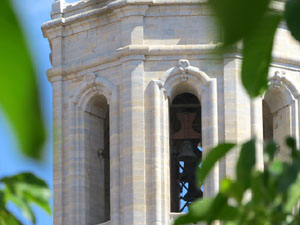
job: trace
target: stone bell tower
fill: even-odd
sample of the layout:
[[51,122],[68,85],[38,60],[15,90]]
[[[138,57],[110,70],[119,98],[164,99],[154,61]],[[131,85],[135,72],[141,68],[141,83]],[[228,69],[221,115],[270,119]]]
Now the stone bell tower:
[[[279,140],[286,135],[297,137],[299,146],[300,74],[300,46],[291,38],[284,23],[278,28],[270,73],[270,89],[262,98],[250,100],[240,83],[239,77],[241,61],[240,48],[222,55],[216,55],[214,51],[218,44],[215,22],[206,0],[83,0],[73,3],[56,0],[52,5],[51,20],[42,25],[44,35],[49,41],[52,52],[50,56],[52,67],[46,73],[53,87],[54,149],[54,225],[94,225],[99,224],[122,225],[168,225],[177,215],[186,212],[186,206],[196,198],[217,194],[221,177],[232,175],[237,155],[234,151],[218,164],[200,190],[194,187],[195,160],[200,161],[210,148],[223,141],[241,142],[255,135],[261,140],[272,138]],[[263,167],[262,145],[258,145],[258,166]],[[282,10],[282,1],[270,6],[275,10]],[[279,141],[280,155],[285,156],[284,145]]]

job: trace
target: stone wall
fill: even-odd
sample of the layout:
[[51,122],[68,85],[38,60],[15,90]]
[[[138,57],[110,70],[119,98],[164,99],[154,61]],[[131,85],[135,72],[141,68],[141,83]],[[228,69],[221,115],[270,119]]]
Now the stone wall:
[[[99,193],[92,196],[89,183],[101,178],[103,170],[97,160],[90,155],[96,145],[100,147],[105,143],[101,139],[102,125],[100,120],[93,121],[88,115],[90,101],[97,96],[102,96],[109,106],[110,152],[110,221],[104,224],[120,225],[168,224],[175,214],[170,212],[169,131],[169,105],[173,98],[180,93],[188,92],[194,94],[200,101],[202,109],[202,134],[204,155],[208,152],[210,147],[224,141],[242,142],[255,134],[261,142],[263,138],[262,105],[262,98],[250,100],[241,85],[240,79],[241,55],[238,47],[230,53],[219,55],[213,52],[218,45],[218,33],[212,14],[205,1],[179,0],[102,1],[98,0],[89,0],[69,4],[57,0],[52,8],[52,20],[42,25],[44,36],[48,38],[52,52],[50,57],[53,67],[46,72],[53,87],[53,113],[55,131],[53,153],[54,167],[54,225],[87,225],[104,222],[96,217],[101,207],[105,204],[103,196]],[[270,71],[270,77],[273,88],[263,97],[274,114],[274,127],[284,127],[285,132],[274,130],[275,136],[282,136],[286,133],[297,137],[299,143],[300,49],[291,38],[283,23],[277,33],[273,61]],[[226,175],[233,176],[237,153],[233,151],[216,166],[204,186],[204,196],[212,196],[218,191],[220,179]],[[282,113],[272,109],[271,105],[282,104],[290,111]],[[262,143],[258,147],[258,167],[263,168]],[[101,182],[96,182],[97,192],[102,189]],[[273,89],[279,91],[282,97],[278,98]],[[95,179],[89,181],[91,169]],[[275,7],[279,10],[282,5],[278,3]],[[95,171],[99,168],[99,178]],[[85,124],[91,125],[88,129]]]

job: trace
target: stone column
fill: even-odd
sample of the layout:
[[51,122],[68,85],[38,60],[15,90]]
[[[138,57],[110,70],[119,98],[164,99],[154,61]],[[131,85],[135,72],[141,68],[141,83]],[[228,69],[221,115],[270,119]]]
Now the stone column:
[[120,198],[120,150],[119,119],[119,91],[117,87],[114,88],[109,104],[110,106],[109,110],[110,126],[110,189],[111,189],[110,193],[111,209],[110,216],[110,220],[112,225],[114,224],[119,225],[120,223],[120,203],[121,199]]
[[63,219],[65,213],[64,190],[64,146],[64,140],[63,131],[64,127],[63,110],[63,82],[61,76],[58,76],[52,79],[51,79],[53,91],[53,194],[54,192],[53,201],[53,210],[54,208],[53,217],[53,223],[56,225],[61,225],[65,224]]
[[[250,100],[241,83],[240,78],[240,71],[241,59],[237,59],[225,56],[224,61],[224,72],[223,76],[224,96],[224,119],[225,141],[227,142],[242,143],[247,140],[251,137],[251,122],[250,118],[251,113],[250,104]],[[235,176],[235,167],[238,156],[237,150],[233,150],[227,154],[225,161],[226,165],[224,169],[226,169],[225,174],[232,177]]]
[[[47,72],[48,80],[52,83],[53,97],[53,153],[53,194],[54,192],[53,201],[54,201],[53,206],[54,211],[53,214],[53,223],[56,225],[61,225],[66,224],[64,220],[66,211],[65,188],[65,164],[64,166],[65,158],[64,148],[65,140],[65,136],[64,136],[66,128],[65,122],[64,101],[65,96],[64,93],[64,84],[62,71],[60,75],[54,76],[48,70]],[[56,27],[55,30],[50,30],[48,34],[49,38],[52,44],[52,52],[50,56],[51,62],[53,66],[58,66],[62,65],[63,51],[63,27]]]
[[162,170],[161,166],[163,165],[161,161],[162,161],[162,156],[161,152],[162,148],[161,137],[161,125],[160,127],[161,121],[161,107],[160,96],[161,98],[159,87],[156,82],[152,82],[153,111],[152,115],[153,121],[153,141],[152,170],[155,173],[152,179],[153,187],[153,202],[154,210],[152,224],[155,225],[162,225],[162,203],[161,205],[162,197]]
[[257,168],[262,170],[264,165],[263,154],[264,156],[263,149],[263,117],[262,100],[259,96],[258,98],[251,100],[251,135],[252,137],[256,137],[257,142],[256,145],[256,164]]
[[[214,147],[218,144],[218,120],[217,89],[217,84],[216,79],[211,79],[208,83],[207,90],[200,94],[201,98],[202,108],[202,143],[204,158],[210,149]],[[216,163],[215,167],[214,167],[206,180],[204,184],[204,196],[213,196],[217,194],[219,190],[219,163]]]
[[[128,51],[128,55],[121,56],[122,70],[120,92],[121,130],[120,160],[121,172],[121,224],[125,225],[130,224],[134,225],[141,224],[146,224],[146,190],[145,186],[146,182],[145,171],[145,140],[144,101],[144,55],[135,55]],[[126,6],[116,10],[115,12],[119,17],[121,21],[121,27],[122,47],[130,45],[139,45],[143,44],[143,25],[144,15],[149,6],[141,5]]]
[[146,202],[145,185],[146,181],[145,172],[145,145],[144,140],[145,136],[144,131],[144,79],[143,75],[144,69],[143,55],[139,60],[137,55],[135,59],[123,58],[122,67],[123,65],[122,84],[120,89],[121,123],[121,145],[120,149],[121,171],[121,177],[122,181],[121,186],[121,195],[122,203],[121,216],[122,220],[121,224],[130,224],[134,225],[139,224],[145,224],[146,216]]

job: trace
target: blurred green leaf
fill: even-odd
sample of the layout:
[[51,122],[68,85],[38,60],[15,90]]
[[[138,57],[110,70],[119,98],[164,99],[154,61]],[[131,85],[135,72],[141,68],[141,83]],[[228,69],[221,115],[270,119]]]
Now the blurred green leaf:
[[189,214],[190,214],[192,218],[197,219],[197,221],[205,221],[209,223],[213,222],[215,220],[221,220],[226,221],[235,219],[238,214],[238,210],[234,207],[228,205],[227,203],[228,197],[222,193],[218,193],[216,197],[214,199],[208,198],[206,198],[196,201],[190,205],[189,210]]
[[284,163],[284,168],[282,173],[280,177],[279,188],[279,190],[277,191],[283,192],[287,191],[290,186],[291,185],[295,182],[298,176],[300,169],[300,160],[292,160],[294,161],[290,164]]
[[29,204],[35,204],[41,207],[45,211],[49,214],[51,213],[49,202],[50,196],[50,191],[46,183],[42,180],[31,173],[23,173],[10,177],[5,177],[0,180],[5,186],[5,202],[11,201],[15,204],[21,209],[24,216],[34,223],[35,223],[35,217]]
[[0,106],[6,116],[11,123],[17,137],[23,153],[27,156],[32,157],[37,159],[41,157],[41,148],[45,139],[45,134],[44,127],[40,110],[39,95],[37,87],[37,83],[33,66],[29,52],[26,46],[22,32],[16,17],[12,8],[10,0],[0,0],[0,26],[2,31],[2,35],[0,35],[0,91]]
[[300,25],[299,27],[300,21],[300,0],[287,0],[285,6],[285,17],[287,24],[288,27],[291,33],[296,40],[300,41]]
[[268,169],[269,169],[269,171],[272,175],[276,175],[277,176],[283,173],[284,167],[284,165],[280,160],[276,159],[277,160],[273,160],[275,161],[271,163]]
[[300,152],[297,150],[296,141],[293,137],[287,137],[286,140],[286,145],[290,148],[291,152],[291,155],[293,159],[297,158],[300,159]]
[[243,41],[243,52],[242,75],[242,82],[247,92],[251,98],[257,97],[267,90],[268,86],[268,75],[269,67],[271,60],[271,55],[273,46],[274,36],[277,27],[281,19],[281,15],[276,13],[267,13],[263,18],[255,29],[246,36]]
[[224,178],[221,182],[220,191],[225,194],[229,197],[230,197],[234,198],[237,202],[241,202],[241,201],[243,197],[244,191],[245,191],[241,183],[237,182],[234,181],[228,178]]
[[261,19],[266,11],[270,2],[270,0],[217,0],[208,0],[212,7],[220,24],[224,34],[224,45],[226,46],[234,43],[238,41],[244,37],[256,27],[258,23]]
[[264,148],[264,161],[265,163],[269,163],[269,162],[273,161],[275,154],[277,150],[277,148],[276,144],[273,140],[268,142],[267,142]]
[[3,190],[0,190],[0,225],[21,225],[21,222],[12,214],[5,208],[5,199],[4,201],[5,195]]
[[[198,222],[204,222],[204,224],[210,225],[219,220],[221,224],[232,225],[299,225],[300,216],[291,212],[297,204],[300,197],[300,159],[291,154],[291,160],[286,162],[281,162],[278,158],[268,161],[264,171],[259,170],[255,170],[256,160],[255,140],[250,140],[241,146],[240,155],[236,167],[236,180],[225,178],[221,183],[219,193],[214,197],[201,199],[192,203],[187,214],[177,219],[175,224],[192,224]],[[274,157],[276,146],[275,142],[271,142],[266,146],[265,154],[272,158]],[[217,150],[212,151],[213,157],[209,161],[209,168],[213,168],[216,157],[220,159],[221,151],[217,145]],[[296,141],[289,137],[286,141],[288,146],[296,151]]]
[[246,189],[250,186],[251,176],[252,169],[254,168],[256,161],[256,153],[255,140],[252,139],[244,144],[242,146],[239,157],[236,167],[236,173],[237,181],[244,186],[245,190]]
[[5,191],[5,197],[6,201],[10,201],[14,203],[17,207],[19,207],[22,212],[23,216],[27,219],[34,224],[36,224],[36,219],[34,214],[29,204],[25,198],[24,200],[24,197],[16,195],[14,192],[13,194],[11,189],[7,187]]
[[293,208],[296,204],[296,203],[300,201],[300,178],[298,174],[298,178],[297,181],[290,186],[288,192],[288,197],[286,202],[284,206],[285,211],[287,212],[291,212]]
[[254,203],[258,203],[262,200],[264,196],[263,195],[264,183],[262,182],[263,178],[263,177],[261,173],[256,171],[251,178],[251,185],[252,195],[252,199]]
[[174,221],[173,225],[178,225],[189,224],[193,224],[198,221],[197,220],[197,219],[192,217],[190,213],[188,213],[179,217]]
[[0,224],[3,225],[22,225],[22,224],[15,216],[5,209],[0,210]]
[[222,143],[217,146],[209,151],[203,161],[201,165],[201,168],[198,168],[196,172],[197,179],[197,183],[199,187],[202,185],[205,179],[209,173],[212,168],[214,167],[215,163],[227,154],[235,145],[236,144],[228,143]]

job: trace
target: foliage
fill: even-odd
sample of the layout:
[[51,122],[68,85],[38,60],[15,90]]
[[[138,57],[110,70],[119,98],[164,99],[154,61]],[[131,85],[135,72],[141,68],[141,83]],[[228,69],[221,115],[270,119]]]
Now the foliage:
[[[290,150],[291,161],[283,162],[275,157],[276,149],[276,144],[272,141],[265,146],[265,170],[261,171],[255,169],[256,159],[255,139],[249,140],[240,147],[240,153],[236,168],[236,179],[225,178],[221,183],[219,192],[215,197],[199,199],[191,204],[188,213],[180,217],[175,221],[173,225],[188,224],[199,222],[204,222],[211,224],[216,221],[220,221],[227,225],[300,225],[300,210],[295,207],[300,198],[300,151],[296,149],[296,141],[292,138],[287,138],[286,143]],[[272,56],[273,43],[276,30],[283,18],[284,18],[291,33],[296,40],[300,41],[300,0],[286,0],[284,13],[269,9],[270,0],[208,0],[215,13],[223,34],[223,46],[227,48],[241,40],[243,44],[242,54],[243,58],[241,76],[242,84],[251,98],[261,95],[268,89],[268,71]],[[219,145],[208,152],[207,156],[202,163],[202,167],[197,170],[198,185],[203,184],[204,180],[217,161],[227,153],[234,148],[234,144],[225,143]]]
[[[187,224],[193,223],[201,221],[210,224],[219,219],[227,225],[253,225],[251,224],[263,225],[267,224],[274,225],[300,225],[300,211],[293,215],[293,210],[300,198],[300,151],[296,149],[296,141],[292,138],[287,138],[286,143],[290,150],[291,161],[287,162],[282,162],[275,157],[276,145],[273,141],[269,143],[265,146],[265,167],[264,171],[255,170],[256,160],[256,153],[255,140],[248,141],[241,146],[240,154],[236,168],[236,179],[231,179],[227,178],[222,181],[219,193],[214,197],[200,199],[191,204],[189,208],[189,212],[185,215],[180,217],[175,221],[174,225]],[[208,155],[203,162],[212,168],[218,160],[211,160]],[[207,176],[207,172],[199,168],[198,175],[198,179],[202,179]],[[215,154],[220,149],[214,148],[207,155]]]
[[241,40],[243,44],[243,60],[241,76],[243,85],[251,98],[257,97],[267,90],[268,84],[268,72],[270,63],[274,37],[276,29],[283,18],[284,18],[291,33],[296,40],[300,41],[300,0],[286,0],[286,3],[284,13],[269,9],[270,0],[209,0],[210,5],[215,13],[223,34],[223,44],[225,48],[232,45]]
[[[34,69],[30,55],[26,45],[25,39],[11,4],[10,0],[0,0],[0,26],[2,30],[2,35],[0,35],[0,106],[13,128],[20,146],[21,152],[25,155],[34,159],[40,159],[42,154],[42,146],[45,140],[45,131],[41,113],[38,95],[37,83]],[[36,204],[49,214],[51,213],[49,203],[50,191],[46,183],[31,173],[21,173],[17,175],[0,179],[0,210],[0,225],[20,225],[21,223],[7,208],[8,202],[11,202],[21,209],[24,216],[34,224],[36,223],[36,219],[31,207],[32,204]]]
[[34,224],[36,224],[36,219],[31,206],[33,203],[40,207],[50,215],[51,213],[50,204],[49,206],[50,191],[46,183],[31,173],[23,173],[10,177],[5,177],[0,180],[4,187],[3,189],[0,189],[0,225],[21,225],[21,222],[12,214],[6,209],[7,202],[11,202],[21,209],[23,216],[29,220]]
[[0,0],[0,24],[2,35],[0,35],[0,106],[3,111],[10,122],[14,130],[20,145],[22,152],[27,156],[37,159],[41,157],[42,150],[41,148],[45,140],[45,131],[40,109],[39,98],[35,73],[29,52],[26,45],[25,39],[17,19],[11,5],[10,0]]

